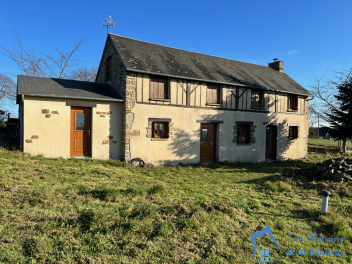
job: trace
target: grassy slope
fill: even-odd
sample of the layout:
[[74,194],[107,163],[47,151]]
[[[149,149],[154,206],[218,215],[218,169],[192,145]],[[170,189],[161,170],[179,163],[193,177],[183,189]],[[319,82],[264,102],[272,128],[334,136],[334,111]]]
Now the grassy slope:
[[[338,141],[322,139],[313,139],[309,138],[308,141],[308,145],[314,147],[327,148],[325,147],[334,148],[339,148],[338,143]],[[347,147],[350,148],[351,148],[351,141],[347,141]]]
[[[199,166],[188,166],[145,168],[134,168],[117,161],[47,159],[42,157],[31,157],[15,151],[10,151],[0,148],[0,185],[20,186],[17,192],[0,191],[0,263],[20,263],[28,261],[35,263],[228,263],[253,263],[253,246],[249,235],[260,230],[269,224],[281,250],[272,243],[267,235],[258,240],[258,249],[270,249],[270,261],[274,263],[352,263],[352,216],[351,185],[308,181],[303,178],[293,179],[289,172],[292,168],[308,166],[325,156],[309,156],[309,160],[253,164],[224,164],[211,167]],[[290,247],[297,250],[300,246],[305,249],[319,246],[326,250],[336,247],[346,252],[347,256],[286,256],[285,252]],[[308,234],[316,234],[331,237],[343,237],[344,243],[288,243],[288,234],[306,239]],[[334,193],[329,202],[330,215],[320,216],[321,198],[317,192],[325,188]],[[255,262],[259,263],[259,250]]]

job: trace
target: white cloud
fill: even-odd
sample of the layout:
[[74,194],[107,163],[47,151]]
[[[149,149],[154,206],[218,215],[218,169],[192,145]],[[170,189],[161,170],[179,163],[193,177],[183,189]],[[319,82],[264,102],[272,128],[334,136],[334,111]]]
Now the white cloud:
[[288,55],[292,55],[300,52],[301,51],[296,50],[292,50],[288,52]]

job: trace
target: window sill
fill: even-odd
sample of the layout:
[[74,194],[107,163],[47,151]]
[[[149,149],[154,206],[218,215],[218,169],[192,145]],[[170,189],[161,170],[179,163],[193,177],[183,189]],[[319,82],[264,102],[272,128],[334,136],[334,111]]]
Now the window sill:
[[251,107],[251,109],[264,110],[266,109],[263,107]]
[[168,99],[163,99],[159,98],[161,99],[157,98],[149,98],[149,101],[158,101],[169,102],[172,100]]
[[298,110],[287,109],[287,112],[298,112]]
[[170,139],[168,138],[151,138],[151,141],[167,141]]
[[221,104],[207,103],[205,104],[208,106],[221,106]]
[[251,143],[236,143],[237,146],[247,146],[251,145]]

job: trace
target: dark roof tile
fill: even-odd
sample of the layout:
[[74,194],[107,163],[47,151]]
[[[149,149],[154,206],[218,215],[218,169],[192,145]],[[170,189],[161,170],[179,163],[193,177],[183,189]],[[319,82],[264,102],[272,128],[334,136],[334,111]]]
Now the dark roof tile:
[[17,75],[17,83],[18,89],[17,94],[45,96],[64,97],[82,98],[100,100],[122,100],[122,98],[109,84],[105,83],[90,82],[71,80],[52,78],[39,77],[23,75]]
[[255,87],[268,90],[285,92],[306,95],[311,95],[309,92],[283,72],[280,72],[269,67],[209,55],[178,49],[111,34],[109,34],[128,71],[142,72],[196,80],[201,80],[210,82],[227,83],[233,85],[237,85]]

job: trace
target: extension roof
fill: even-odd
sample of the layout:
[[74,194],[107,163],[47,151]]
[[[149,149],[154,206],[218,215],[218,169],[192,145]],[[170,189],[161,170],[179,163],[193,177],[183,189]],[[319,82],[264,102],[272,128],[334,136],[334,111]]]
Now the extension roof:
[[39,96],[46,97],[68,98],[85,99],[97,100],[114,101],[123,101],[122,97],[107,83],[102,83],[81,81],[61,79],[53,78],[39,77],[23,75],[17,75],[17,95]]
[[146,73],[186,79],[195,80],[256,88],[274,91],[278,91],[290,93],[311,96],[309,92],[283,72],[278,71],[266,66],[249,63],[218,57],[155,44],[147,42],[116,35],[110,33],[109,35],[114,45],[124,64],[127,71]]

